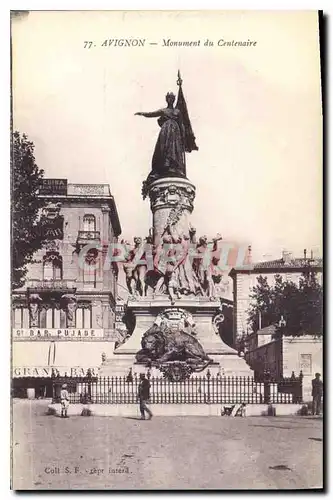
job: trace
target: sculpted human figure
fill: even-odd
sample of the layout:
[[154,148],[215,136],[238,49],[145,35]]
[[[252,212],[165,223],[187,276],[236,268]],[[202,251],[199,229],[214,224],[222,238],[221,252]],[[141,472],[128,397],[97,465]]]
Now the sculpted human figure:
[[73,298],[72,298],[68,300],[67,305],[67,322],[68,326],[75,326],[75,319],[76,305],[76,300]]
[[38,326],[38,321],[39,305],[41,301],[40,295],[34,294],[30,296],[30,300],[28,305],[30,318],[30,327],[33,327]]
[[193,266],[197,276],[202,294],[211,298],[215,298],[215,288],[214,283],[212,277],[212,268],[210,258],[210,251],[208,247],[208,243],[207,236],[201,236],[197,245],[196,252],[201,256],[193,259]]
[[[134,279],[136,283],[136,289],[140,296],[146,295],[147,289],[145,282],[145,278],[147,267],[145,264],[136,264],[136,266],[134,261],[134,269],[133,273]],[[143,252],[142,243],[142,237],[134,237],[134,247],[132,251],[132,258],[135,259],[136,255],[139,253],[140,260],[144,260],[145,256]]]
[[158,124],[161,128],[155,148],[152,160],[152,168],[147,180],[147,184],[160,177],[173,176],[182,177],[186,177],[185,162],[185,154],[184,139],[185,131],[180,110],[174,107],[175,96],[172,92],[168,92],[166,96],[167,107],[151,112],[139,112],[134,114],[136,115],[151,118],[158,118]]
[[189,153],[194,150],[198,150],[192,128],[185,100],[182,89],[182,80],[178,70],[178,77],[177,84],[179,88],[178,96],[176,105],[174,108],[175,96],[172,92],[168,92],[166,96],[167,106],[156,111],[150,112],[141,112],[135,113],[136,115],[151,118],[158,118],[158,124],[161,128],[154,151],[152,162],[152,169],[147,179],[143,184],[143,188],[142,192],[144,199],[147,195],[149,184],[159,178],[168,177],[186,177],[185,152]]
[[179,299],[181,298],[178,281],[176,277],[176,272],[174,269],[173,271],[169,273],[166,275],[167,281],[167,289],[169,297],[171,301],[171,304],[174,305],[175,303],[175,298]]
[[179,242],[174,243],[172,236],[169,234],[165,234],[162,239],[162,243],[157,250],[156,260],[155,260],[158,270],[161,275],[156,287],[156,292],[162,292],[163,290],[167,292],[172,303],[174,302],[175,298],[180,298],[179,281],[179,262],[176,261],[179,253]]
[[64,294],[61,298],[61,307],[66,311],[67,317],[67,326],[70,327],[75,327],[75,316],[77,304],[77,301],[75,295],[68,294]]
[[134,295],[135,291],[135,286],[133,289],[133,281],[135,285],[134,270],[134,265],[132,262],[132,258],[133,256],[131,252],[131,246],[128,242],[123,240],[122,243],[125,244],[126,251],[126,255],[125,260],[123,264],[123,268],[125,275],[126,285],[130,295]]
[[189,256],[190,235],[184,234],[181,240],[182,248],[182,257],[179,266],[179,278],[180,288],[181,292],[187,295],[190,294],[195,294],[196,289],[195,284],[194,273]]
[[135,259],[138,255],[139,260],[145,260],[145,255],[143,251],[142,241],[142,237],[134,237],[134,245],[131,249],[129,243],[125,242],[127,249],[124,265],[123,263],[124,274],[125,272],[126,283],[128,290],[131,295],[139,295],[141,296],[146,295],[148,286],[145,282],[145,277],[147,269],[146,265],[141,263],[137,264]]
[[39,307],[38,303],[34,302],[29,304],[30,321],[30,325],[31,327],[35,326],[38,326],[38,313]]

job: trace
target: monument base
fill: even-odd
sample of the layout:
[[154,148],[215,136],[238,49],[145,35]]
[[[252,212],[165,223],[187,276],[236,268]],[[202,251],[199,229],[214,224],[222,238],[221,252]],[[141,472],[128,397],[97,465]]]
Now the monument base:
[[[113,358],[104,362],[100,369],[99,376],[124,376],[128,374],[130,367],[134,373],[147,372],[146,365],[136,362],[136,354],[141,348],[141,341],[144,334],[154,323],[158,315],[169,310],[185,311],[190,314],[195,324],[196,338],[212,362],[200,372],[193,375],[205,375],[208,369],[212,375],[239,376],[252,376],[253,372],[242,357],[238,355],[237,351],[223,342],[219,335],[215,333],[212,320],[219,310],[220,302],[203,297],[180,298],[172,305],[168,297],[163,296],[152,299],[143,297],[139,299],[129,300],[127,308],[135,317],[136,325],[133,333],[129,339],[115,350]],[[154,367],[150,369],[152,376],[160,377],[164,374],[158,369]]]

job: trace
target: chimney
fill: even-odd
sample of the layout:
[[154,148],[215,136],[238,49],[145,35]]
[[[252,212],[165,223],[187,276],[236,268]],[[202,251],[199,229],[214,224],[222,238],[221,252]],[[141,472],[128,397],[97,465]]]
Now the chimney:
[[306,260],[307,255],[307,251],[305,248],[304,250],[304,260]]
[[247,260],[247,264],[252,264],[252,247],[250,244],[248,247]]

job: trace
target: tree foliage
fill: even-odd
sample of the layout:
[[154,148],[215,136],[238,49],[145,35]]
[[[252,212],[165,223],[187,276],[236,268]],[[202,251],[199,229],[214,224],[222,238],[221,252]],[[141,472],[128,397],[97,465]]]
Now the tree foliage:
[[37,166],[34,155],[34,146],[32,142],[28,140],[27,136],[16,131],[12,135],[11,151],[12,195],[12,285],[13,289],[21,287],[24,283],[25,277],[27,273],[27,265],[32,262],[34,253],[41,248],[43,244],[41,228],[40,212],[41,208],[45,205],[45,201],[38,197],[38,191],[40,187],[41,180],[44,175],[44,171]]
[[300,279],[298,287],[294,282],[284,280],[281,275],[275,275],[275,282],[273,286],[269,285],[266,277],[260,276],[257,279],[257,285],[252,288],[250,307],[248,311],[248,316],[249,322],[253,331],[259,330],[259,318],[261,315],[261,327],[272,325],[278,325],[282,316],[286,322],[284,330],[286,334],[297,336],[307,334],[322,336],[323,328],[323,290],[314,273],[306,272]]

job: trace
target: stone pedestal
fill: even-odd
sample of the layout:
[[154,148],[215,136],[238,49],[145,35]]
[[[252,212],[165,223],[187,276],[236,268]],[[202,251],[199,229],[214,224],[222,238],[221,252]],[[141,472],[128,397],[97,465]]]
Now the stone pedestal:
[[195,196],[195,186],[188,180],[184,178],[169,177],[167,178],[159,179],[155,181],[150,185],[148,194],[149,194],[151,209],[153,216],[153,232],[154,244],[157,246],[160,242],[167,225],[171,221],[173,222],[171,231],[173,236],[178,236],[183,237],[183,235],[189,236],[189,217],[193,210],[193,203]]
[[[141,348],[141,340],[143,335],[153,324],[158,314],[169,309],[179,308],[191,314],[196,326],[196,338],[202,346],[205,352],[214,362],[199,374],[204,375],[208,368],[213,376],[219,373],[226,376],[251,376],[253,373],[243,358],[239,357],[237,351],[225,344],[214,330],[212,319],[219,310],[220,302],[210,300],[204,297],[184,298],[177,300],[173,306],[167,297],[162,296],[155,299],[145,298],[128,302],[128,309],[134,314],[136,321],[134,332],[128,340],[114,351],[114,356],[111,361],[105,363],[101,371],[100,376],[126,375],[131,367],[136,373],[146,372],[146,368],[142,365],[136,363],[135,358],[136,354]],[[150,371],[152,376],[163,376],[159,370],[154,368]]]
[[[129,368],[135,373],[147,372],[146,366],[136,362],[136,355],[142,348],[141,342],[144,334],[157,321],[165,322],[164,327],[179,333],[189,333],[194,336],[200,345],[191,339],[180,341],[180,349],[187,349],[186,343],[192,341],[189,357],[193,354],[194,358],[203,361],[197,365],[197,370],[203,369],[192,374],[204,375],[209,368],[211,375],[240,376],[253,374],[243,358],[239,357],[236,351],[224,343],[215,331],[213,324],[213,318],[218,313],[220,306],[220,300],[212,300],[207,296],[183,295],[181,299],[171,302],[169,295],[173,297],[177,295],[158,288],[154,293],[154,297],[128,298],[127,309],[135,318],[135,328],[130,338],[115,350],[113,358],[103,363],[100,372],[100,376],[123,376],[129,373]],[[153,242],[157,254],[161,244],[172,242],[176,243],[190,240],[190,216],[193,210],[193,202],[195,198],[195,187],[187,178],[167,177],[152,182],[149,186],[148,191],[153,219]],[[162,373],[158,368],[151,368],[151,375],[161,377]],[[204,354],[208,356],[212,361],[208,366]],[[166,234],[169,241],[161,241]],[[144,352],[143,359],[151,359],[146,357]],[[194,291],[189,287],[188,292]]]

